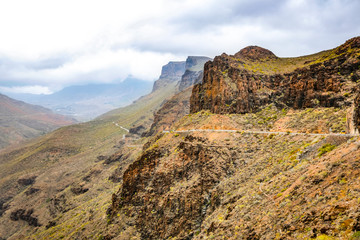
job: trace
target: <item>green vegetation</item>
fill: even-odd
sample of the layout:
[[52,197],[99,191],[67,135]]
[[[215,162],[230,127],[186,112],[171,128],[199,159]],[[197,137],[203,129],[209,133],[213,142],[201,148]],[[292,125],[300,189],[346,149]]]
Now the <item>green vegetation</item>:
[[328,143],[326,144],[325,144],[321,147],[318,149],[319,154],[318,152],[318,155],[319,157],[323,155],[328,152],[332,151],[336,146]]
[[[288,73],[294,71],[295,69],[304,67],[314,63],[315,61],[319,61],[319,59],[323,59],[331,53],[331,50],[325,51],[319,53],[306,56],[297,57],[293,58],[284,58],[268,59],[260,61],[255,62],[250,60],[244,59],[236,59],[239,63],[238,67],[243,68],[247,70],[261,75],[268,74],[277,74]],[[320,60],[323,61],[325,60]]]
[[353,233],[350,239],[353,240],[359,240],[360,238],[360,231],[357,231]]
[[323,234],[317,237],[316,238],[315,240],[334,240],[334,238],[330,236]]
[[[153,113],[165,99],[175,94],[176,82],[141,98],[130,106],[115,110],[89,122],[64,127],[33,141],[14,151],[10,151],[5,154],[0,155],[0,191],[4,197],[19,190],[19,194],[27,189],[17,188],[17,179],[30,173],[36,173],[37,178],[35,184],[42,189],[46,187],[53,190],[46,192],[46,198],[39,194],[32,194],[25,202],[34,205],[36,216],[42,216],[50,209],[54,208],[54,199],[58,199],[61,194],[66,200],[63,207],[68,211],[57,215],[55,219],[56,225],[46,229],[46,221],[43,228],[26,233],[34,239],[58,239],[63,238],[70,239],[75,238],[81,233],[93,239],[101,234],[104,229],[114,227],[106,222],[106,212],[111,200],[111,194],[119,190],[119,183],[108,180],[113,174],[121,176],[122,172],[115,172],[119,165],[126,169],[127,164],[135,159],[145,139],[134,142],[135,147],[128,148],[129,152],[128,161],[116,162],[106,165],[96,157],[103,156],[110,156],[119,150],[119,142],[127,132],[114,124],[116,123],[126,128],[130,128],[136,125],[148,126],[152,123]],[[85,194],[75,195],[70,190],[69,183],[85,185],[89,189]],[[15,206],[22,206],[20,200],[25,197],[21,197],[13,201]],[[4,225],[5,219],[0,218],[0,225]],[[49,173],[51,178],[45,177]]]

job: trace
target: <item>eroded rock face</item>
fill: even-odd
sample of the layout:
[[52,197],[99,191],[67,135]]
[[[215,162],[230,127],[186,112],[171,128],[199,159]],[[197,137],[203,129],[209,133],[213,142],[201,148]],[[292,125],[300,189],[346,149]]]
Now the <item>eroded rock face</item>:
[[24,209],[18,209],[18,210],[11,212],[10,219],[14,221],[17,221],[21,220],[26,222],[31,226],[37,227],[42,225],[40,224],[39,224],[38,220],[36,217],[32,216],[34,211],[33,209],[26,210]]
[[184,116],[189,113],[190,107],[190,98],[192,90],[190,86],[189,88],[179,93],[174,96],[163,105],[154,115],[154,121],[150,129],[145,136],[151,136],[161,131],[167,130],[171,130],[172,123],[173,124]]
[[359,134],[360,128],[360,92],[359,92],[354,101],[354,105],[353,120],[354,128],[353,133],[355,133]]
[[[224,54],[205,64],[203,82],[195,86],[191,98],[191,114],[202,110],[209,110],[214,113],[242,113],[255,112],[262,106],[269,103],[274,103],[280,107],[289,107],[297,109],[312,107],[350,107],[353,103],[355,88],[360,75],[360,47],[360,37],[349,40],[339,47],[324,54],[319,54],[319,57],[298,64],[301,59],[280,59],[268,50],[257,47],[249,47],[242,50],[234,56]],[[299,68],[291,69],[291,61],[297,62]],[[270,71],[266,71],[267,68],[274,68]]]
[[[143,239],[165,239],[171,236],[177,236],[181,239],[191,238],[194,234],[196,230],[200,230],[201,225],[206,213],[206,209],[210,204],[211,195],[208,191],[227,176],[231,176],[234,170],[232,163],[233,159],[237,154],[235,149],[210,146],[206,144],[207,138],[189,136],[179,143],[178,148],[181,153],[178,158],[172,159],[168,157],[169,153],[166,148],[157,148],[149,150],[142,155],[139,160],[132,164],[126,171],[124,175],[122,192],[118,198],[114,195],[113,202],[113,208],[115,209],[119,206],[124,209],[130,215],[136,214],[136,225],[140,230]],[[164,159],[168,159],[167,168],[162,167]]]
[[185,72],[183,75],[179,84],[179,91],[183,91],[187,88],[196,84],[200,83],[202,79],[203,67],[206,62],[211,60],[212,59],[207,57],[193,56],[189,56],[186,61]]
[[186,71],[182,76],[178,86],[179,93],[175,95],[170,99],[164,103],[162,107],[154,114],[154,119],[153,123],[150,128],[150,130],[144,133],[143,136],[151,136],[155,134],[160,131],[166,130],[170,130],[171,125],[175,122],[180,119],[184,116],[189,113],[190,105],[190,98],[193,85],[200,83],[203,77],[203,70],[204,64],[212,58],[197,56],[189,56],[186,61],[186,66],[185,64]]
[[[349,136],[331,136],[320,140],[318,136],[308,135],[275,134],[263,135],[242,132],[230,133],[195,132],[158,134],[143,146],[144,151],[126,170],[122,179],[123,183],[117,194],[113,194],[109,220],[118,221],[125,230],[127,226],[135,227],[142,239],[168,239],[173,236],[179,239],[240,239],[310,239],[325,234],[340,236],[339,229],[347,236],[352,232],[359,231],[360,214],[356,202],[359,195],[359,161],[359,148]],[[235,56],[222,55],[205,64],[203,83],[194,87],[191,99],[191,111],[209,110],[214,113],[243,113],[254,112],[270,102],[277,112],[283,112],[278,108],[341,107],[348,109],[352,106],[359,106],[360,100],[357,88],[360,62],[356,47],[360,39],[353,39],[340,47],[315,57],[302,58],[294,60],[300,67],[294,68],[291,60],[281,60],[268,51],[257,47],[245,49]],[[226,123],[235,116],[219,115],[207,120],[203,119],[209,112],[202,112],[188,116],[188,129],[204,126],[211,128],[235,129]],[[266,64],[263,68],[284,66],[284,70],[252,71],[257,64]],[[319,157],[319,149],[331,144],[336,148],[330,153]],[[354,107],[354,123],[359,119],[359,107]],[[350,194],[342,194],[345,185],[351,187]],[[287,115],[277,121],[282,122],[288,119]],[[178,101],[174,101],[168,109],[172,109]],[[164,111],[161,116],[172,114]],[[250,117],[240,123],[248,123]],[[306,115],[307,111],[299,111]]]
[[162,67],[162,71],[160,76],[158,80],[154,82],[154,84],[152,92],[153,92],[162,87],[170,83],[179,81],[184,73],[185,71],[185,66],[186,62],[182,61],[180,62],[170,62]]

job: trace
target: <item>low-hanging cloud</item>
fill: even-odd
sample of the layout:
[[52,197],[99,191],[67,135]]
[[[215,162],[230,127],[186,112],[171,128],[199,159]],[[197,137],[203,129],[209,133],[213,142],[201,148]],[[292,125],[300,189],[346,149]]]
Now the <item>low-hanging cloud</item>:
[[295,56],[307,54],[335,47],[349,38],[359,35],[360,29],[359,0],[322,0],[318,1],[306,0],[225,0],[221,1],[211,0],[155,0],[151,1],[135,0],[126,2],[114,0],[101,1],[39,0],[28,1],[24,0],[14,0],[0,2],[0,27],[1,31],[0,46],[0,91],[11,91],[41,93],[50,93],[69,85],[93,83],[107,83],[124,80],[128,76],[152,81],[160,75],[161,66],[172,60],[183,60],[189,55],[206,55],[210,57],[226,52],[232,54],[248,45],[258,45],[268,48],[280,56]]

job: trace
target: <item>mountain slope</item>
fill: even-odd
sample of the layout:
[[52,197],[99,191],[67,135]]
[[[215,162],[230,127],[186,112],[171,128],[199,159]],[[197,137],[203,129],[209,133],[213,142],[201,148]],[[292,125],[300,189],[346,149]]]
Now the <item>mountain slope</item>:
[[[335,49],[304,57],[280,59],[268,50],[257,47],[248,47],[233,56],[223,55],[205,64],[203,81],[193,88],[190,101],[191,113],[179,119],[185,107],[175,105],[191,92],[183,91],[167,102],[164,97],[176,93],[179,82],[168,80],[164,90],[158,89],[127,107],[110,112],[91,122],[63,128],[23,148],[0,155],[0,207],[0,236],[13,239],[267,239],[355,239],[360,235],[359,186],[360,136],[343,133],[357,133],[359,118],[359,38],[354,38]],[[153,112],[159,110],[152,137],[139,139],[137,134],[127,134],[124,128],[149,127]]]
[[32,138],[42,135],[57,128],[74,123],[75,121],[59,114],[55,114],[48,109],[38,106],[29,104],[12,99],[4,95],[0,94],[0,148]]
[[106,211],[110,203],[112,194],[119,186],[122,180],[119,176],[136,157],[144,142],[138,135],[127,133],[124,129],[139,125],[149,127],[152,122],[153,114],[167,98],[171,97],[176,92],[177,81],[172,81],[164,86],[158,83],[158,89],[127,106],[107,113],[92,121],[62,128],[40,138],[29,142],[25,146],[9,149],[0,155],[0,237],[8,239],[39,239],[62,238],[66,237],[70,239],[86,235],[97,239],[107,227],[106,216]]
[[173,97],[163,104],[161,108],[154,114],[154,120],[149,131],[146,134],[146,136],[150,136],[164,130],[169,130],[172,124],[179,120],[184,116],[189,113],[190,105],[190,97],[192,90],[192,86],[197,83],[201,82],[203,73],[204,63],[212,59],[205,57],[193,56],[189,56],[185,63],[185,71],[180,80],[178,84],[178,89],[179,93],[175,94]]
[[[214,61],[205,65],[203,83],[194,87],[191,102],[193,113],[203,109],[207,109],[215,113],[244,113],[257,111],[262,106],[269,103],[275,103],[280,107],[290,107],[296,109],[314,107],[349,107],[353,105],[352,113],[348,113],[355,116],[360,111],[359,106],[355,104],[354,99],[358,98],[359,90],[358,81],[360,77],[359,67],[360,45],[360,37],[349,40],[344,44],[334,49],[312,55],[296,58],[278,58],[271,51],[258,47],[248,47],[233,56],[224,54],[215,58]],[[359,133],[359,126],[354,126],[350,123],[348,131]]]
[[144,152],[128,167],[123,176],[123,183],[117,194],[112,198],[111,221],[122,232],[108,232],[107,238],[129,239],[139,237],[143,239],[355,239],[360,235],[360,216],[357,205],[360,194],[357,188],[360,184],[358,167],[360,152],[360,135],[340,134],[344,132],[357,133],[359,88],[360,38],[354,38],[337,48],[309,56],[292,59],[280,59],[268,50],[257,47],[247,47],[234,56],[222,55],[205,65],[203,82],[193,88],[191,99],[191,113],[172,126],[170,132],[160,132],[144,146]]

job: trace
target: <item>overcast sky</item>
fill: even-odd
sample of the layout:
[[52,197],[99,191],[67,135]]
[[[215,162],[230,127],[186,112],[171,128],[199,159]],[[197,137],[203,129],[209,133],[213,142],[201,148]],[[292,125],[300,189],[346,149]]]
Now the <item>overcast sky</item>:
[[354,0],[150,0],[0,0],[0,92],[10,91],[40,93],[50,93],[66,86],[90,83],[100,83],[121,81],[130,75],[136,78],[152,81],[159,77],[161,66],[172,60],[184,60],[189,55],[202,55],[213,57],[224,52],[232,54],[249,45],[258,45],[269,49],[279,56],[298,56],[336,47],[352,37],[360,36],[360,1]]

